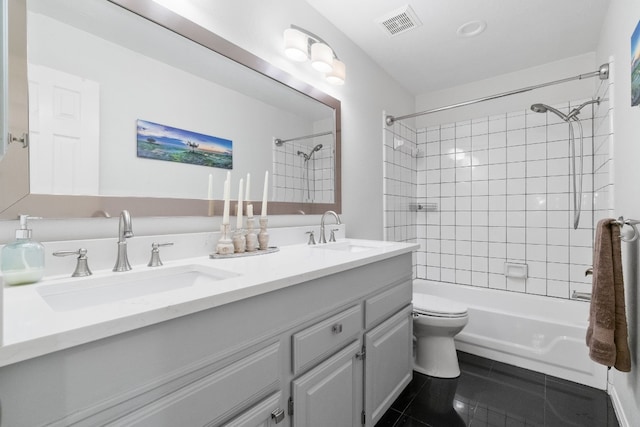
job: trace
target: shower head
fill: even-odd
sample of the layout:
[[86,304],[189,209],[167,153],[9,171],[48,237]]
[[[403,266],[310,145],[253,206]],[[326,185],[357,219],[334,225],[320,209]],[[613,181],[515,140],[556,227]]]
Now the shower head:
[[570,111],[567,117],[569,119],[573,118],[579,114],[581,110],[582,109],[586,106],[592,104],[599,104],[600,102],[600,98],[598,98],[594,100],[590,100],[585,102],[579,106],[575,108]]
[[322,149],[323,145],[321,144],[317,144],[310,152],[309,154],[303,153],[305,152],[299,151],[298,150],[297,155],[302,156],[303,156],[304,160],[307,161],[311,159],[314,153]]
[[594,100],[590,100],[585,102],[579,106],[573,109],[566,115],[558,110],[545,104],[538,103],[530,106],[531,110],[538,113],[542,113],[551,112],[557,115],[563,120],[567,122],[572,119],[577,120],[577,116],[584,107],[591,104],[600,104],[600,97]]
[[547,112],[547,108],[546,105],[538,103],[536,104],[531,105],[531,110],[537,113],[545,113]]
[[563,120],[568,122],[571,117],[570,117],[566,115],[558,110],[552,107],[545,104],[538,103],[536,104],[531,105],[531,110],[537,113],[543,113],[552,112]]

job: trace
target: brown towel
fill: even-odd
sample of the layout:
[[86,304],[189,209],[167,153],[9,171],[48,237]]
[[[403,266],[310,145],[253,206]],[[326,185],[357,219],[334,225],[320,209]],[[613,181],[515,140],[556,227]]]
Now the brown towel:
[[592,294],[589,323],[586,336],[586,341],[591,359],[609,367],[613,366],[620,371],[629,372],[631,368],[625,307],[624,287],[621,258],[620,227],[609,219],[603,219],[598,222],[594,246]]

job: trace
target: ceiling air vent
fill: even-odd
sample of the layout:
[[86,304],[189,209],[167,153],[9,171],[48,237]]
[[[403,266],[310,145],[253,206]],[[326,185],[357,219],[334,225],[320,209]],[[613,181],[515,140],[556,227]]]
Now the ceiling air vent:
[[419,26],[422,24],[413,10],[410,5],[406,5],[374,21],[380,25],[389,36],[394,36],[406,32]]

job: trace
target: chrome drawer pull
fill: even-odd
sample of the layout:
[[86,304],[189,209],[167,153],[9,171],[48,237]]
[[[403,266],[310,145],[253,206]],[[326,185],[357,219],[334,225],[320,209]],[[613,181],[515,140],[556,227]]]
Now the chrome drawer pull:
[[284,410],[279,408],[278,408],[271,413],[271,417],[274,421],[277,424],[284,420],[285,414]]
[[341,323],[337,323],[332,326],[332,333],[336,334],[340,334],[341,333],[343,328]]

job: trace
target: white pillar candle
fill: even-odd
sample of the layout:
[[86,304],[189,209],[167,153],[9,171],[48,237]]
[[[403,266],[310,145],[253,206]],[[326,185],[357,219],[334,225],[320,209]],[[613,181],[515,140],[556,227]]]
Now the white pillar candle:
[[264,186],[263,191],[262,208],[261,215],[262,219],[267,217],[267,210],[268,190],[268,171],[266,171],[265,174]]
[[247,214],[248,218],[253,218],[253,206],[252,204],[248,204],[247,207]]
[[208,189],[207,196],[208,200],[213,200],[213,175],[211,174],[209,174],[208,179]]
[[228,225],[229,223],[229,208],[230,186],[230,172],[227,172],[227,179],[225,180],[224,189],[224,200],[223,219],[222,224],[224,225]]
[[245,196],[244,198],[248,203],[251,199],[250,192],[250,173],[247,173],[246,183],[246,187],[244,195]]
[[236,229],[240,230],[243,226],[243,194],[244,180],[241,178],[239,182],[238,198],[237,205],[237,220]]

